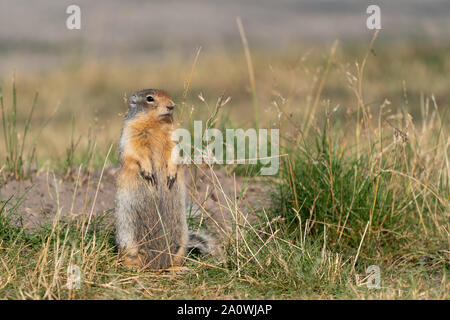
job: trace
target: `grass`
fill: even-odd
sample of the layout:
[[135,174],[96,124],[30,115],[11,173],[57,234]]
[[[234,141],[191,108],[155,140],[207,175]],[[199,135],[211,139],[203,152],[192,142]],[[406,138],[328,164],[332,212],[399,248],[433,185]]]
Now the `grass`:
[[[373,43],[366,49],[336,45],[311,56],[306,49],[270,57],[256,51],[251,59],[244,33],[241,27],[245,56],[232,59],[221,52],[202,57],[199,50],[188,65],[173,60],[161,74],[138,76],[133,85],[145,87],[164,72],[166,80],[159,83],[182,98],[183,113],[181,126],[192,129],[192,120],[202,119],[208,127],[225,128],[255,125],[280,129],[282,159],[278,176],[262,178],[254,176],[256,166],[242,165],[221,168],[271,187],[271,204],[254,212],[241,209],[238,204],[244,188],[227,195],[217,177],[212,185],[225,199],[223,208],[232,218],[232,225],[216,234],[223,242],[222,253],[216,257],[188,256],[186,263],[189,271],[184,273],[137,272],[125,269],[118,263],[110,211],[92,218],[93,207],[73,217],[58,206],[52,223],[35,230],[24,229],[17,219],[24,210],[19,192],[9,199],[2,198],[0,208],[0,296],[9,299],[170,299],[178,298],[199,299],[267,299],[319,298],[327,299],[448,299],[449,243],[449,171],[448,102],[445,95],[448,48],[442,47],[432,52],[420,47],[377,46]],[[25,180],[24,167],[32,162],[23,156],[26,137],[30,134],[36,141],[36,153],[44,164],[36,170],[55,170],[68,183],[78,183],[82,174],[90,174],[93,169],[116,163],[116,142],[125,106],[117,104],[124,90],[132,90],[127,83],[133,73],[132,68],[96,63],[75,68],[72,79],[80,84],[71,90],[66,71],[51,71],[43,82],[40,96],[44,102],[37,119],[49,118],[52,104],[63,97],[66,108],[55,116],[46,128],[47,134],[38,135],[31,119],[33,106],[27,118],[18,111],[16,90],[14,85],[11,111],[2,113],[5,145],[3,175]],[[381,289],[369,289],[367,267],[377,264],[381,271]],[[200,228],[208,213],[202,212],[201,218],[195,216],[188,218],[191,226]],[[79,269],[82,280],[80,289],[71,289],[68,285]],[[176,79],[175,70],[184,72],[188,80],[183,91]],[[25,95],[36,83],[36,79],[23,79]],[[51,84],[68,94],[59,98],[46,87]],[[76,107],[82,107],[88,122],[75,112]],[[217,170],[218,166],[199,166],[197,170]],[[96,181],[95,198],[102,185],[101,176]],[[398,60],[410,67],[411,73],[398,66]],[[45,156],[50,150],[57,150],[55,157]],[[27,129],[19,141],[19,128]],[[98,103],[97,112],[87,108]],[[48,137],[53,132],[59,132],[58,137]],[[212,80],[211,70],[217,75]]]
[[[35,233],[27,234],[21,229],[8,226],[8,235],[2,235],[1,250],[1,292],[5,299],[146,299],[172,299],[176,298],[199,299],[210,298],[219,299],[252,298],[271,299],[296,298],[445,298],[448,291],[445,276],[431,274],[426,262],[419,263],[410,270],[403,266],[394,268],[388,264],[382,264],[382,290],[371,290],[362,285],[365,274],[356,273],[360,278],[355,279],[355,274],[352,270],[352,260],[346,255],[334,252],[324,246],[320,238],[315,240],[309,233],[305,233],[305,240],[297,245],[285,240],[277,229],[279,222],[266,223],[262,236],[257,236],[252,227],[240,227],[247,232],[246,241],[231,242],[227,248],[223,261],[188,257],[187,265],[190,272],[183,274],[159,273],[137,273],[124,269],[117,263],[112,227],[102,221],[93,220],[87,233],[82,232],[87,229],[86,220],[80,221],[58,222]],[[81,269],[82,280],[80,289],[69,290],[67,283],[72,274],[68,271],[69,265],[76,265]]]
[[2,115],[2,121],[3,135],[6,154],[5,165],[9,174],[13,176],[17,179],[22,179],[30,172],[26,172],[25,163],[26,160],[30,165],[34,159],[35,153],[35,145],[30,148],[30,153],[27,160],[24,154],[27,137],[30,127],[32,116],[37,102],[38,94],[36,93],[34,97],[32,106],[24,125],[22,135],[20,135],[17,126],[17,117],[18,113],[17,104],[17,94],[15,80],[13,80],[12,93],[13,102],[10,109],[6,108],[5,105],[1,88],[0,89],[0,103]]
[[[291,155],[284,163],[282,174],[283,182],[279,184],[279,191],[274,199],[276,206],[274,212],[279,213],[295,227],[299,224],[298,216],[321,222],[329,225],[329,231],[335,239],[348,244],[357,245],[367,221],[372,232],[389,233],[392,229],[392,234],[401,233],[411,222],[411,218],[420,224],[420,230],[426,234],[430,231],[443,234],[445,225],[449,187],[446,166],[446,137],[442,139],[432,151],[427,151],[428,159],[424,159],[424,152],[413,148],[408,140],[395,140],[396,127],[390,132],[391,136],[378,137],[375,145],[364,150],[359,158],[351,147],[346,147],[347,143],[340,138],[333,137],[327,122],[324,129],[316,138],[314,143],[296,146],[297,151],[286,152]],[[313,229],[322,230],[323,225],[315,225]],[[421,137],[418,147],[427,137]],[[438,132],[439,127],[435,127],[433,131]],[[422,161],[419,167],[418,160]]]

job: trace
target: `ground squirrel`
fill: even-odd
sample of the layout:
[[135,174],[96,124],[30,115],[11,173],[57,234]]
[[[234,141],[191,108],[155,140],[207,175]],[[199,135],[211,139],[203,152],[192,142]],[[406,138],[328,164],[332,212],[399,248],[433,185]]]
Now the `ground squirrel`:
[[124,264],[131,267],[150,269],[163,269],[182,265],[189,243],[198,250],[202,252],[209,250],[209,239],[204,235],[195,232],[188,236],[188,229],[186,220],[185,193],[182,174],[175,162],[171,160],[172,150],[176,144],[172,141],[172,133],[174,129],[173,118],[173,112],[175,105],[168,93],[162,90],[146,89],[132,94],[129,99],[129,109],[125,119],[119,145],[119,156],[120,168],[117,178],[116,208],[115,212],[116,224],[116,239],[121,259]]

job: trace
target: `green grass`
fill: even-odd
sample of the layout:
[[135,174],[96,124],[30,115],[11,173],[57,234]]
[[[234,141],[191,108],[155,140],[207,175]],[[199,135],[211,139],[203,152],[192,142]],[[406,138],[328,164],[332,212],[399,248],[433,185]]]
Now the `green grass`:
[[[283,162],[281,183],[275,197],[273,214],[281,214],[292,228],[298,228],[301,218],[322,222],[311,227],[314,232],[320,235],[324,224],[328,226],[329,236],[335,241],[346,245],[357,246],[365,226],[369,223],[369,234],[376,233],[382,238],[401,234],[413,223],[417,223],[421,232],[437,233],[436,226],[445,222],[444,216],[447,209],[446,199],[449,193],[449,185],[445,174],[438,167],[414,168],[418,156],[408,143],[394,143],[391,138],[385,138],[386,150],[381,153],[378,147],[364,151],[358,159],[355,152],[339,138],[333,139],[326,130],[311,144],[296,147],[287,152],[291,156]],[[437,178],[436,184],[421,180],[424,175]],[[443,155],[439,149],[435,149],[432,157],[437,160]]]

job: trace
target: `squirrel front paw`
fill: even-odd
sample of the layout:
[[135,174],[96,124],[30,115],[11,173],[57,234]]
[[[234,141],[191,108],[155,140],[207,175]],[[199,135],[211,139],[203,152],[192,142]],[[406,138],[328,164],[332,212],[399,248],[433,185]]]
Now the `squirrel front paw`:
[[174,174],[176,175],[170,176],[170,174],[167,178],[167,185],[169,189],[170,190],[174,184],[177,178],[177,173]]
[[141,170],[141,176],[146,180],[152,184],[154,186],[158,185],[157,184],[157,182],[155,174],[152,172],[144,170]]

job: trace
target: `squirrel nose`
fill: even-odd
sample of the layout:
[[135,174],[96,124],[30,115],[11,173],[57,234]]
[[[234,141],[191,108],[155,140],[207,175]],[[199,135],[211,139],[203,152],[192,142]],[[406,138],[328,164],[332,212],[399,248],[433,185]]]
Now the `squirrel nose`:
[[167,109],[171,111],[172,110],[175,108],[175,105],[169,105],[168,107],[167,105]]

